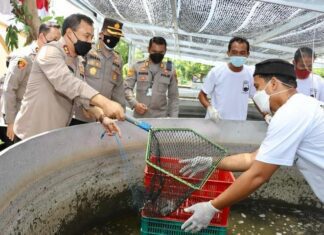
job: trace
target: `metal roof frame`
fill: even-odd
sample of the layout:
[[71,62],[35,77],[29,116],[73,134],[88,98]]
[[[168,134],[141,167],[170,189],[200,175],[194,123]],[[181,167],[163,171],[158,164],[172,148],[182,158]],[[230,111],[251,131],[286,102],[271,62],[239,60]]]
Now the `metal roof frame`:
[[[170,17],[168,25],[155,24],[152,8],[156,3],[155,1],[139,0],[142,6],[142,11],[145,15],[141,22],[136,21],[130,16],[125,15],[121,8],[122,1],[114,0],[110,0],[105,2],[100,0],[69,0],[75,3],[86,9],[96,13],[96,21],[100,24],[104,18],[104,14],[103,10],[98,10],[91,2],[99,1],[103,4],[107,3],[118,19],[124,22],[125,39],[133,45],[142,48],[147,48],[148,40],[153,36],[163,36],[167,38],[169,53],[180,59],[182,55],[187,58],[193,56],[192,60],[206,60],[210,59],[212,64],[215,59],[225,61],[227,57],[226,53],[228,41],[237,33],[239,33],[252,22],[258,9],[266,4],[271,7],[275,5],[285,6],[296,13],[281,24],[277,22],[275,27],[265,28],[263,34],[248,39],[252,48],[249,61],[253,61],[257,62],[264,59],[279,57],[290,61],[297,48],[284,43],[280,43],[280,37],[284,37],[291,32],[297,31],[306,35],[308,24],[316,27],[317,19],[324,19],[324,5],[323,0],[253,0],[254,2],[249,1],[250,5],[249,12],[234,29],[226,34],[209,33],[210,28],[215,16],[214,12],[219,7],[218,3],[223,0],[212,0],[208,3],[207,8],[204,8],[205,14],[199,28],[195,31],[184,30],[179,23],[181,12],[186,3],[185,0],[163,0],[168,7]],[[323,46],[314,49],[318,55],[324,54],[324,43]],[[324,27],[320,27],[320,20],[318,26],[319,34],[324,33]],[[227,2],[239,2],[241,1],[229,0]],[[206,41],[206,43],[198,42],[200,41]],[[246,0],[241,2],[249,2]],[[309,39],[308,44],[311,44]]]

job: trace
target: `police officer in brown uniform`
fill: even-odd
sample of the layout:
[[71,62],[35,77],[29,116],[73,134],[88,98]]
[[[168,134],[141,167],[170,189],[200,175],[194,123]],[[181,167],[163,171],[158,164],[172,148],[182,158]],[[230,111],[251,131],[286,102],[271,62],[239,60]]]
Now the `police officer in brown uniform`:
[[102,123],[108,132],[119,132],[117,125],[109,117],[116,118],[120,120],[124,119],[124,110],[119,104],[106,98],[75,75],[80,74],[78,56],[85,56],[91,48],[91,43],[93,36],[93,20],[87,16],[80,14],[73,14],[65,19],[62,29],[62,33],[63,37],[58,41],[49,43],[43,46],[37,55],[32,69],[20,110],[17,115],[14,125],[14,132],[18,139],[24,139],[43,132],[67,126],[70,122],[74,103],[82,106],[89,116],[93,115],[98,120]]
[[[138,62],[128,70],[127,78],[125,81],[125,96],[131,108],[134,109],[134,117],[142,118],[171,117],[178,117],[179,101],[179,96],[176,73],[170,61],[164,63],[162,61],[166,52],[167,43],[163,37],[153,37],[149,43],[148,51],[150,55],[148,59]],[[136,97],[133,91],[136,83]]]
[[[113,50],[119,41],[121,36],[123,36],[122,29],[123,24],[115,19],[105,18],[102,28],[102,30],[99,35],[99,41],[95,48],[92,48],[85,58],[85,73],[83,79],[92,87],[98,91],[107,98],[117,102],[125,109],[126,104],[124,90],[122,72],[122,60],[120,55]],[[94,119],[90,119],[85,116],[84,113],[80,107],[75,106],[75,118],[71,120],[71,125],[80,124],[88,122],[95,121]]]
[[7,124],[6,136],[1,135],[1,139],[6,143],[0,147],[11,145],[14,138],[13,126],[15,118],[19,110],[24,93],[26,88],[29,75],[36,55],[39,49],[45,44],[50,42],[59,40],[61,36],[60,25],[50,22],[40,25],[37,40],[31,43],[31,44],[12,53],[10,55],[7,74],[4,81],[3,92],[1,99],[1,111],[3,115],[5,123]]

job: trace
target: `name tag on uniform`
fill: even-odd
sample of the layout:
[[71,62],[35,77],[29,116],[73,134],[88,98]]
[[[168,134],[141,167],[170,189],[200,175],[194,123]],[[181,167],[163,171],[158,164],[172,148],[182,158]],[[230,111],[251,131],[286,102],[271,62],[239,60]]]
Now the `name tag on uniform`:
[[148,72],[138,72],[139,75],[148,75]]
[[152,96],[152,88],[149,88],[146,94],[146,96]]
[[170,76],[171,75],[162,73],[161,75],[162,77],[166,77],[169,78]]

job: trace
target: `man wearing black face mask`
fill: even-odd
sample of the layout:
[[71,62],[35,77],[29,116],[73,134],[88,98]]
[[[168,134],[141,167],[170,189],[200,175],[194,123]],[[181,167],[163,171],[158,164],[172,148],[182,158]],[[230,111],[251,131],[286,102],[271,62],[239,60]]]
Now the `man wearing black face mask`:
[[93,20],[87,16],[80,14],[73,14],[65,19],[62,29],[62,37],[59,41],[46,44],[39,52],[35,60],[22,104],[14,123],[14,132],[18,140],[27,138],[43,132],[65,127],[70,123],[74,104],[82,107],[89,116],[93,116],[102,123],[104,127],[109,133],[116,132],[120,132],[115,122],[107,117],[117,118],[119,120],[124,120],[124,111],[118,103],[112,101],[101,95],[98,91],[91,87],[85,82],[79,79],[82,72],[79,65],[78,56],[86,55],[91,48],[91,44],[93,36]]
[[41,24],[39,28],[37,40],[33,42],[29,45],[11,53],[8,59],[8,69],[7,74],[4,81],[3,93],[1,99],[1,111],[3,115],[5,123],[7,124],[7,127],[1,127],[1,133],[0,138],[5,144],[1,145],[0,148],[8,147],[13,143],[14,135],[13,128],[14,120],[19,110],[27,84],[28,80],[35,57],[38,51],[42,46],[51,41],[55,41],[59,40],[61,36],[60,27],[58,24],[51,22],[46,22],[48,23]]
[[[149,118],[158,117],[178,117],[179,101],[179,97],[176,74],[171,62],[163,63],[162,61],[166,52],[166,47],[167,45],[165,39],[161,37],[153,37],[149,43],[148,51],[150,55],[148,59],[138,62],[129,69],[125,83],[125,95],[130,107],[134,109],[134,117],[145,117]],[[134,90],[135,84],[137,84],[136,93],[135,97]]]
[[[105,18],[99,37],[99,41],[95,48],[92,48],[86,57],[84,79],[89,85],[97,90],[106,97],[120,104],[125,109],[126,104],[124,92],[122,72],[122,60],[120,55],[113,50],[119,41],[121,36],[123,36],[122,29],[123,24],[115,19]],[[74,106],[75,118],[71,120],[71,125],[81,124],[96,120],[89,118],[83,111],[81,107]]]

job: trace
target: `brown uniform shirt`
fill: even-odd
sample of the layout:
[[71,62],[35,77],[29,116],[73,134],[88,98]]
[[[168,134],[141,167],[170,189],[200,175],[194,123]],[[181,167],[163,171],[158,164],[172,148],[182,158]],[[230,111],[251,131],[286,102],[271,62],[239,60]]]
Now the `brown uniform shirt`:
[[3,93],[1,99],[1,110],[4,116],[5,124],[13,124],[16,116],[20,108],[22,99],[26,89],[27,83],[36,54],[38,50],[37,42],[33,42],[32,44],[25,47],[15,52],[10,55],[10,60],[9,65],[6,76],[4,82],[3,89]]
[[[148,108],[147,112],[142,116],[134,111],[134,117],[142,118],[169,117],[177,117],[179,110],[179,95],[175,70],[172,67],[171,62],[156,64],[150,63],[148,60],[138,62],[129,69],[125,83],[125,96],[131,108],[134,108],[136,103],[144,103]],[[134,91],[135,83],[136,85],[136,96]]]
[[[59,41],[50,43],[43,46],[36,57],[30,76],[20,110],[17,115],[14,125],[14,131],[17,136],[22,139],[47,131],[68,126],[70,122],[72,114],[73,102],[83,106],[84,108],[88,108],[90,99],[99,93],[83,81],[76,77],[76,74],[81,73],[78,70],[78,59],[67,56],[68,51],[64,51],[65,45],[63,36]],[[70,68],[66,65],[69,64]]]
[[[117,102],[125,109],[126,103],[125,98],[123,81],[122,72],[122,60],[120,55],[116,52],[98,48],[97,49],[93,48],[86,56],[85,65],[84,80],[92,87],[98,91],[107,98]],[[87,122],[96,121],[85,117],[80,107],[75,106],[74,110],[76,119]]]

